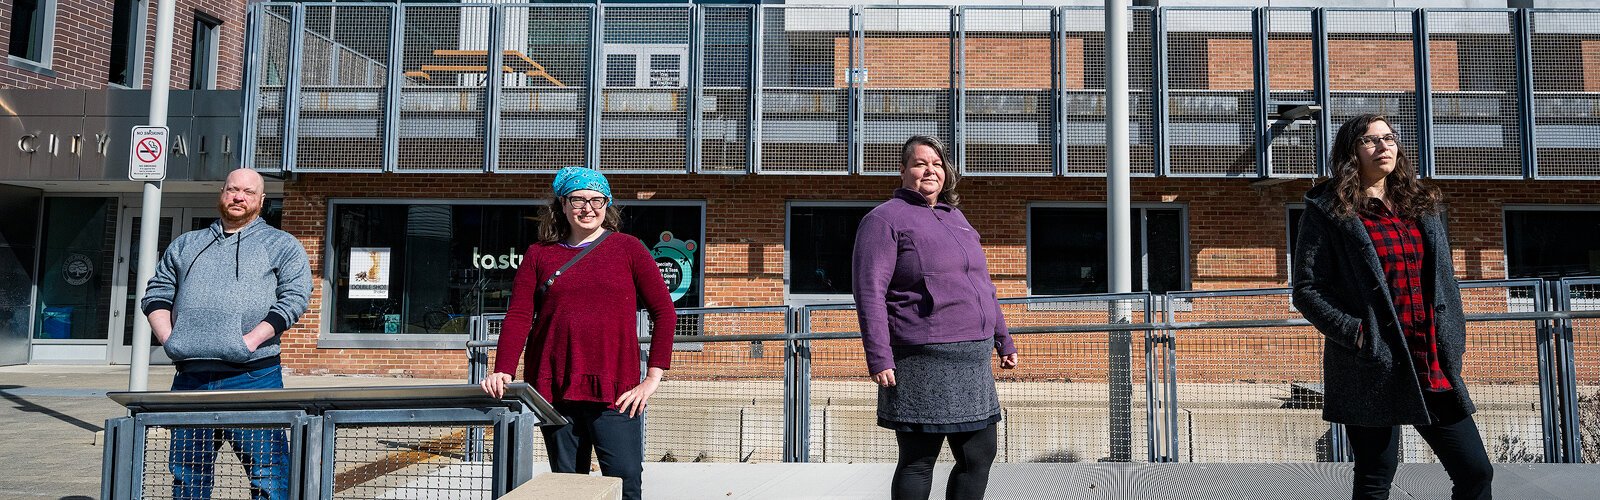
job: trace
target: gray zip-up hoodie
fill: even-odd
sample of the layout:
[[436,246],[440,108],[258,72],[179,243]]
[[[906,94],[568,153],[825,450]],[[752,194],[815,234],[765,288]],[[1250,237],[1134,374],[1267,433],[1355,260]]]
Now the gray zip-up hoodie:
[[141,301],[141,307],[147,314],[160,309],[172,310],[173,333],[164,345],[167,355],[177,362],[214,360],[239,365],[247,364],[280,355],[279,339],[277,334],[250,353],[242,336],[264,321],[272,325],[278,335],[294,324],[307,309],[312,284],[307,254],[298,239],[257,219],[232,236],[225,234],[220,220],[205,229],[187,232],[172,241],[162,257]]

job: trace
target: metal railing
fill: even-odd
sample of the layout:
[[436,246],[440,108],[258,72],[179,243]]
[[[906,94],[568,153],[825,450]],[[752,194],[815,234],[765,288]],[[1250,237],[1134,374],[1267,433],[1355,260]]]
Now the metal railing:
[[[1017,370],[994,369],[1004,412],[998,461],[1007,462],[1144,461],[1153,462],[1298,462],[1347,460],[1342,427],[1322,421],[1322,337],[1291,307],[1288,288],[1010,298],[1000,301],[1023,361]],[[893,434],[875,427],[876,388],[867,378],[853,303],[793,307],[685,309],[675,344],[698,345],[700,352],[675,352],[674,367],[651,406],[647,423],[648,460],[839,462],[894,461]],[[1501,462],[1594,462],[1600,433],[1600,351],[1600,279],[1567,279],[1552,289],[1539,279],[1463,281],[1468,343],[1463,376],[1479,408],[1477,421],[1493,460]],[[1402,459],[1413,462],[1436,460],[1409,429]],[[687,412],[718,423],[699,426],[676,416]],[[488,348],[494,342],[486,332],[471,345]],[[783,343],[782,356],[769,355],[765,344]],[[685,336],[684,322],[705,328]],[[641,342],[648,342],[648,325],[641,321]],[[493,328],[493,320],[474,323]]]
[[[306,172],[548,172],[571,164],[629,173],[892,174],[899,142],[912,133],[944,136],[967,176],[1099,176],[1104,174],[1103,12],[1096,7],[839,5],[367,4],[267,2],[253,5],[248,62],[246,161],[257,169]],[[1599,179],[1600,80],[1581,69],[1600,38],[1600,9],[1435,9],[1187,7],[1132,7],[1129,23],[1132,169],[1137,176],[1310,178],[1326,172],[1327,151],[1338,123],[1360,112],[1388,114],[1426,177],[1495,179]],[[1378,73],[1357,54],[1385,54],[1390,66]]]
[[509,385],[505,400],[489,398],[476,386],[359,387],[353,388],[111,393],[111,398],[129,408],[131,416],[108,419],[102,482],[103,499],[172,498],[251,498],[269,494],[273,498],[497,498],[532,476],[535,425],[561,425],[566,422],[526,384]]

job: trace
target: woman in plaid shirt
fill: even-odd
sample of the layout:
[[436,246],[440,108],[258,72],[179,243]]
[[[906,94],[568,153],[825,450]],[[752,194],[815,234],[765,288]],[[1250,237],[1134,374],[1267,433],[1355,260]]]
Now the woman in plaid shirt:
[[1437,188],[1421,184],[1389,121],[1381,115],[1365,114],[1346,121],[1338,132],[1331,152],[1332,178],[1308,191],[1294,258],[1293,304],[1325,336],[1324,367],[1326,390],[1323,418],[1346,426],[1354,460],[1353,499],[1387,499],[1397,465],[1401,425],[1412,425],[1437,455],[1454,483],[1452,499],[1490,499],[1493,472],[1472,414],[1476,411],[1460,375],[1465,343],[1464,319]]

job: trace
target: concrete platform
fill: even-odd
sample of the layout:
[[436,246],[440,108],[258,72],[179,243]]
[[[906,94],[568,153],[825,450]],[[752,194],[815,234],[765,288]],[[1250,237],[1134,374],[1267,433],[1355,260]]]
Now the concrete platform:
[[[1275,464],[999,464],[992,470],[987,499],[1349,499],[1350,464],[1310,463]],[[646,499],[879,499],[887,497],[894,464],[750,464],[646,463],[644,481]],[[1591,499],[1600,497],[1600,464],[1496,464],[1495,498],[1518,499]],[[1449,499],[1450,482],[1442,467],[1435,464],[1402,464],[1391,494],[1394,499]],[[950,463],[937,467],[932,498],[942,498]]]

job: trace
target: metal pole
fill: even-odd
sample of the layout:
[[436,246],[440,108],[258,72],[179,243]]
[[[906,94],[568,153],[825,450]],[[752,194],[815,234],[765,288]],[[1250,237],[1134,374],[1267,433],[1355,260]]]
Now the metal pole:
[[[166,127],[170,86],[173,34],[174,0],[157,1],[157,25],[151,81],[151,89],[148,125]],[[149,181],[144,184],[137,262],[137,297],[141,298],[146,294],[148,282],[153,276],[157,259],[157,238],[159,230],[162,192],[162,181]],[[147,391],[151,328],[141,307],[136,307],[137,313],[134,321],[129,386],[130,391]]]
[[[1129,58],[1127,36],[1128,9],[1127,0],[1106,0],[1105,5],[1106,131],[1108,251],[1108,293],[1127,293],[1132,291],[1131,274],[1131,230],[1128,62]],[[1111,408],[1110,423],[1111,461],[1131,461],[1131,335],[1127,331],[1108,333],[1108,355],[1109,385]],[[1124,301],[1111,301],[1110,314],[1112,323],[1125,323],[1131,321],[1131,307]]]

